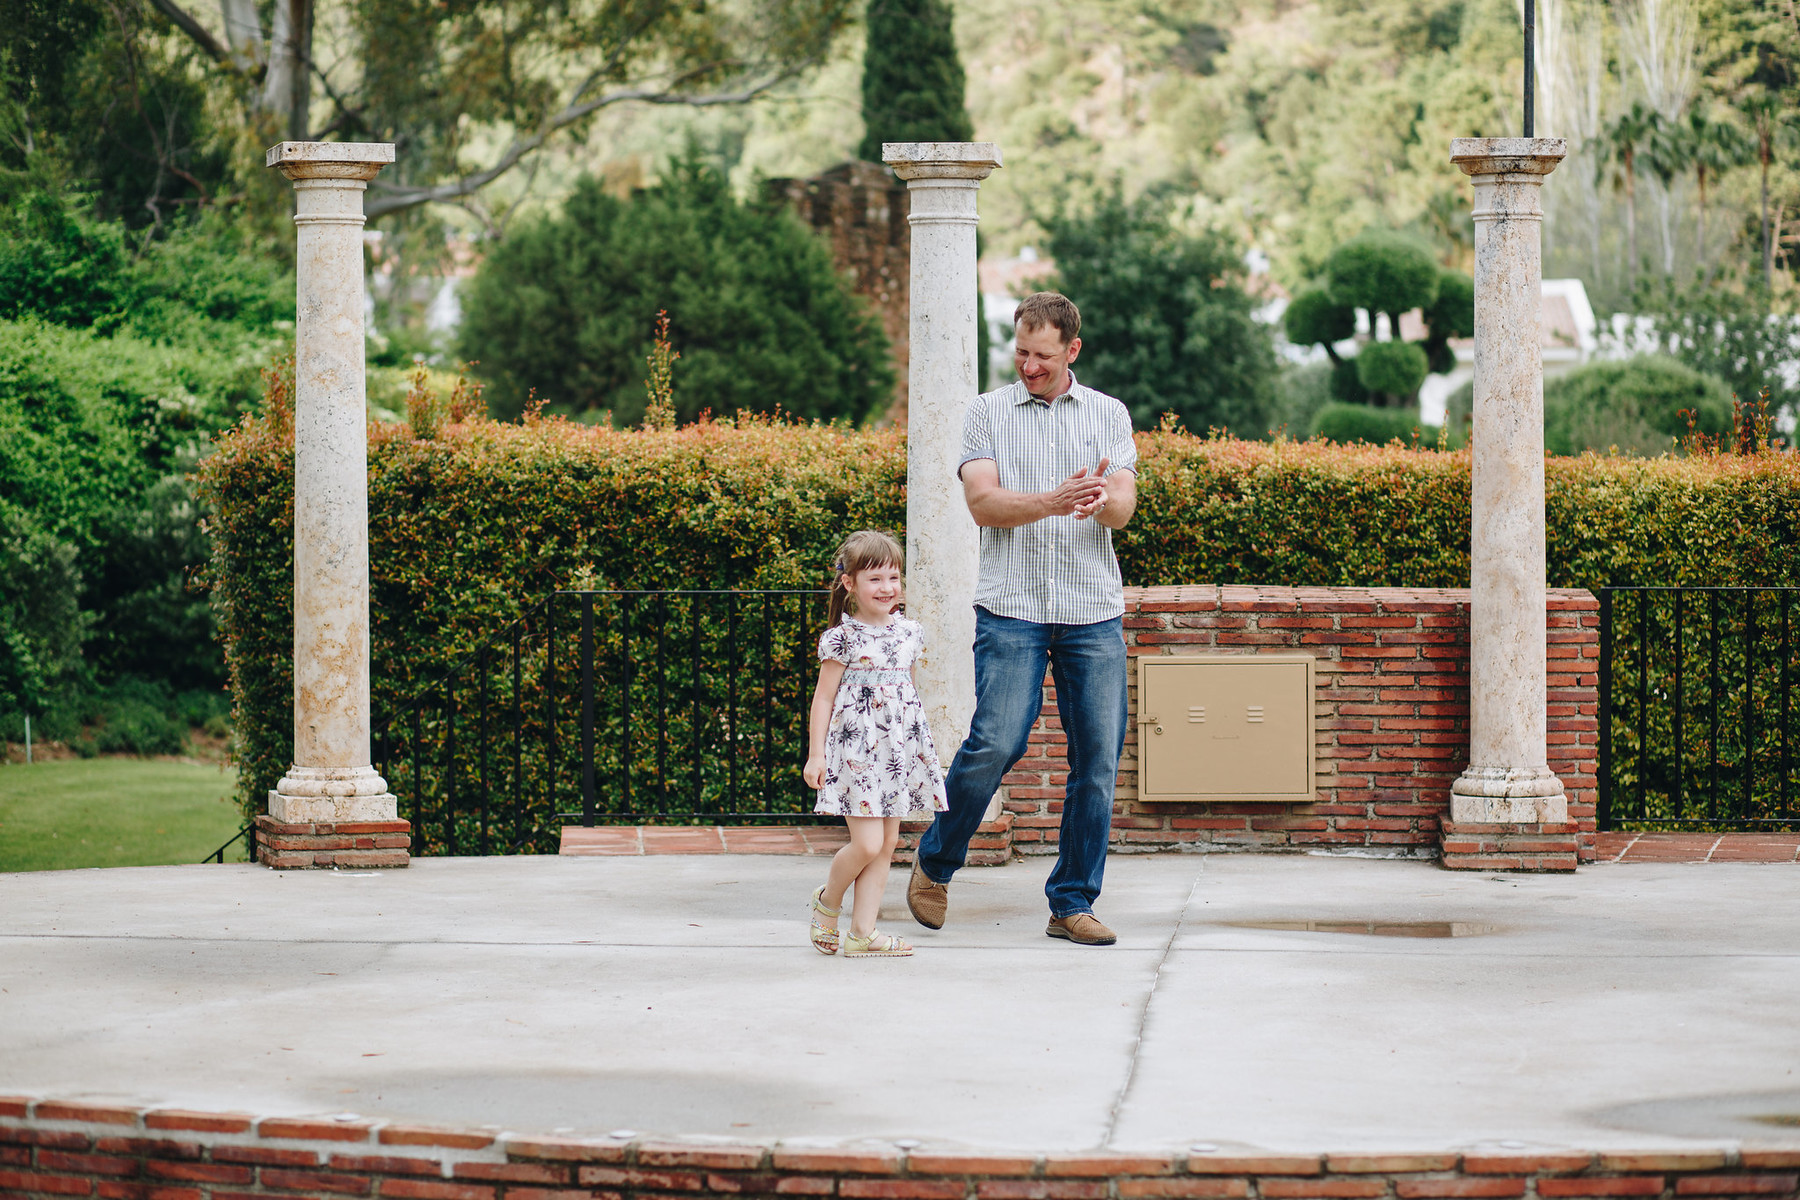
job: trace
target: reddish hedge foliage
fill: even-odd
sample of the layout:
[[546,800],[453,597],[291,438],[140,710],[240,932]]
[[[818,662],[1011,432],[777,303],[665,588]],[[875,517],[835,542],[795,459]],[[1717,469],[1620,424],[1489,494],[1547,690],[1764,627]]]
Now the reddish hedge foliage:
[[[456,656],[554,588],[821,587],[832,546],[847,530],[867,525],[905,532],[905,435],[755,421],[702,423],[671,431],[621,431],[546,420],[509,425],[479,420],[420,442],[399,425],[370,427],[370,514],[373,653],[378,710],[406,698]],[[1140,511],[1117,545],[1128,584],[1215,582],[1358,586],[1463,586],[1468,580],[1469,466],[1468,452],[1213,440],[1165,430],[1140,434]],[[1549,581],[1554,587],[1641,583],[1788,584],[1800,580],[1800,463],[1791,454],[1651,460],[1589,456],[1548,460]],[[232,678],[243,794],[250,812],[289,763],[291,752],[292,427],[278,406],[272,417],[248,421],[225,437],[200,471],[214,544],[209,576]]]

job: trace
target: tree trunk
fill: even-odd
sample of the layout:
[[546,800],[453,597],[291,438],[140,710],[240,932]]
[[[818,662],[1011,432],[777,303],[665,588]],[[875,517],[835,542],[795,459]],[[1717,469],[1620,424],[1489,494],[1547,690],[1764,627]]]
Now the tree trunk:
[[1702,162],[1697,165],[1698,199],[1698,219],[1696,253],[1696,264],[1701,270],[1703,281],[1710,285],[1710,267],[1706,259],[1707,203],[1706,165]]
[[1665,275],[1672,276],[1674,272],[1674,249],[1671,204],[1672,181],[1661,184],[1659,191],[1659,228],[1663,250],[1663,263]]
[[285,138],[306,141],[309,131],[310,70],[313,17],[311,0],[276,0],[269,42],[268,67],[260,100],[262,110],[279,117]]
[[1635,183],[1634,150],[1628,146],[1624,152],[1627,238],[1627,297],[1635,296],[1636,273],[1638,264],[1637,233],[1635,214]]
[[261,26],[255,0],[219,0],[227,42],[235,68],[248,76],[265,66],[266,58]]
[[1772,156],[1773,130],[1772,122],[1767,132],[1759,131],[1759,156],[1761,168],[1761,226],[1765,288],[1772,293],[1773,287],[1773,245],[1769,212],[1769,172]]

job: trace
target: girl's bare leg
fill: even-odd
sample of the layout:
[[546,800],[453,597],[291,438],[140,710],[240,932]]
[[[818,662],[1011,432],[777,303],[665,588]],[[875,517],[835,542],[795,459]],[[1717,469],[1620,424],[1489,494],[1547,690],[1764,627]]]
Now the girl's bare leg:
[[868,835],[880,840],[856,877],[851,932],[858,937],[867,937],[874,929],[900,830],[901,817],[851,818],[854,823],[869,826]]
[[841,908],[846,894],[852,884],[882,852],[883,818],[854,816],[845,818],[851,841],[840,849],[832,859],[822,900],[830,908]]

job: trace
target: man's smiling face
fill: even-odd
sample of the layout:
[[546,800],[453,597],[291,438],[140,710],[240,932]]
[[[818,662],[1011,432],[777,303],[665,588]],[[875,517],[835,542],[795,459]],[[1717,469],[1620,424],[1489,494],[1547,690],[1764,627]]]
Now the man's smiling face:
[[1047,400],[1055,398],[1067,389],[1067,368],[1077,359],[1081,346],[1081,339],[1077,337],[1064,344],[1060,331],[1054,325],[1046,323],[1032,328],[1020,327],[1016,330],[1015,366],[1021,379],[1033,397]]

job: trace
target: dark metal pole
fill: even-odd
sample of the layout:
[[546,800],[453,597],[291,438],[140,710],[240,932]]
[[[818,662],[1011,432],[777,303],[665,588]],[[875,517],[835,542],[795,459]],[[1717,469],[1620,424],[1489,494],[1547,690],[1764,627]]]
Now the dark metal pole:
[[727,729],[728,809],[735,813],[738,809],[738,782],[737,763],[738,751],[737,720],[738,655],[737,640],[737,614],[739,593],[734,591],[728,595],[727,626],[727,645],[728,655],[727,678]]
[[1756,745],[1755,712],[1756,649],[1757,633],[1755,606],[1756,589],[1746,589],[1744,594],[1743,650],[1745,661],[1745,689],[1743,703],[1743,721],[1744,767],[1739,818],[1747,822],[1751,814],[1754,796],[1754,765]]
[[1708,724],[1709,736],[1709,761],[1707,814],[1709,821],[1717,820],[1718,782],[1719,697],[1720,681],[1719,658],[1719,625],[1718,590],[1711,589],[1706,592],[1708,598],[1709,642]]
[[1637,737],[1636,753],[1637,795],[1636,814],[1640,819],[1648,815],[1647,790],[1647,779],[1651,766],[1648,673],[1649,642],[1648,611],[1654,593],[1648,590],[1641,590],[1636,593],[1638,604],[1637,624],[1638,658]]
[[1523,0],[1524,43],[1523,52],[1523,137],[1534,138],[1535,17],[1535,0]]
[[1789,666],[1791,654],[1790,631],[1790,606],[1792,591],[1784,589],[1781,594],[1781,637],[1780,684],[1781,704],[1780,708],[1781,734],[1780,816],[1785,820],[1793,816],[1789,804],[1789,778],[1791,767],[1789,736]]
[[580,637],[581,703],[581,730],[583,826],[591,828],[595,823],[594,684],[593,594],[585,591],[582,595],[582,607]]
[[633,722],[636,710],[633,689],[635,679],[631,646],[633,634],[634,595],[621,595],[622,662],[621,717],[621,812],[629,813],[633,811],[632,776],[633,764]]
[[1675,800],[1672,814],[1679,819],[1685,817],[1685,710],[1683,665],[1685,653],[1684,606],[1684,592],[1678,588],[1674,593],[1674,635],[1672,641],[1674,657],[1674,709],[1673,732],[1675,777],[1674,782]]
[[479,717],[478,722],[480,790],[479,833],[480,854],[490,854],[490,828],[491,787],[489,756],[490,729],[489,722],[490,697],[489,674],[489,646],[484,642],[477,651]]
[[558,798],[559,766],[558,749],[558,710],[556,658],[555,592],[546,601],[546,643],[544,705],[546,736],[546,766],[549,797],[549,810],[552,820],[560,809]]
[[1597,827],[1601,832],[1615,828],[1611,808],[1612,747],[1611,728],[1612,653],[1613,588],[1600,588],[1600,641],[1599,690],[1597,707],[1599,745],[1597,813]]
[[445,838],[448,853],[453,856],[457,855],[459,847],[456,819],[456,784],[457,780],[456,737],[456,720],[457,712],[455,686],[451,677],[446,677],[444,686],[445,698],[445,794],[444,806]]

